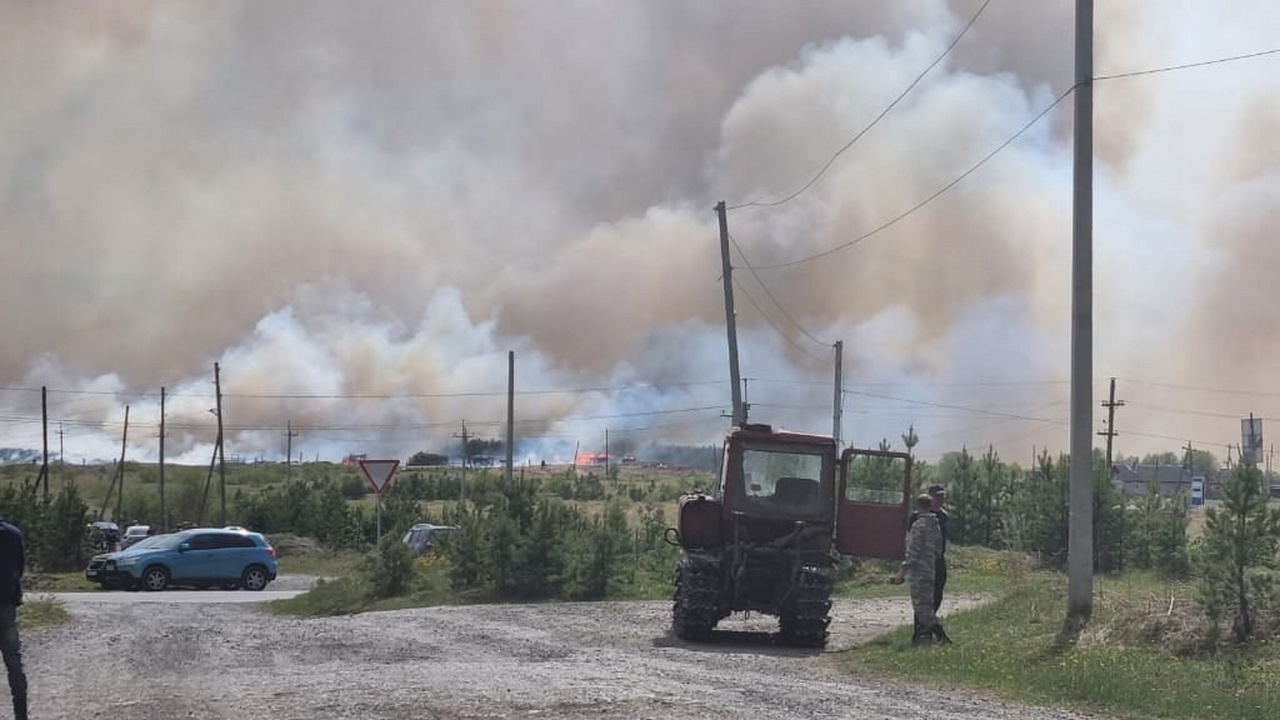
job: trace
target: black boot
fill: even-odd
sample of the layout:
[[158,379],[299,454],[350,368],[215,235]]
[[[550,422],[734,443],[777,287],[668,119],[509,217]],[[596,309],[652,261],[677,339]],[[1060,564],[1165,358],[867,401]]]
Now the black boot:
[[918,645],[923,641],[930,641],[930,632],[929,628],[918,620],[915,620],[913,624],[913,635],[911,641],[912,645]]
[[932,628],[932,636],[944,644],[953,644],[952,641],[946,633],[941,623],[937,621]]
[[13,699],[14,715],[15,720],[28,720],[27,701],[26,697],[16,697]]

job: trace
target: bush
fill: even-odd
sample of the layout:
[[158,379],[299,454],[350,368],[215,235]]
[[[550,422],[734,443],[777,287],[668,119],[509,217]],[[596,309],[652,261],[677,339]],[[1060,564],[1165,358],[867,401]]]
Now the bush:
[[397,596],[406,592],[412,584],[415,568],[415,556],[412,550],[392,534],[384,537],[379,547],[379,553],[371,569],[374,597],[382,599]]
[[1200,601],[1206,614],[1216,627],[1230,621],[1232,638],[1238,643],[1246,642],[1259,630],[1276,631],[1275,623],[1266,621],[1277,609],[1272,571],[1277,567],[1276,551],[1280,543],[1280,509],[1269,507],[1268,494],[1260,471],[1255,466],[1241,465],[1222,486],[1222,507],[1207,509],[1204,534],[1198,554],[1201,572]]

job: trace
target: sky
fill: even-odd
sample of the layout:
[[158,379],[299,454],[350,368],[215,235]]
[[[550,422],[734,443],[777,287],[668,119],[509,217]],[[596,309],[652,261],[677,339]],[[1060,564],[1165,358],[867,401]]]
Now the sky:
[[[716,202],[728,203],[742,372],[752,420],[816,433],[833,431],[833,342],[844,344],[843,441],[866,447],[916,428],[920,457],[991,446],[1015,461],[1068,447],[1073,99],[1068,96],[978,169],[919,210],[1073,86],[1073,2],[991,0],[952,50],[921,78],[984,4],[979,0],[743,0],[520,3],[302,0],[80,3],[3,0],[0,51],[0,332],[0,447],[40,448],[40,387],[47,387],[51,445],[76,461],[118,456],[128,407],[127,457],[156,458],[163,387],[169,460],[206,463],[216,431],[213,365],[219,364],[228,457],[282,459],[289,426],[296,455],[335,460],[349,453],[405,458],[416,450],[455,451],[462,425],[485,438],[504,433],[509,352],[515,353],[515,425],[521,461],[567,459],[574,449],[640,451],[650,443],[716,444],[728,427],[730,387]],[[1280,143],[1267,139],[1280,122],[1280,54],[1096,82],[1094,87],[1094,427],[1102,431],[1109,377],[1117,377],[1116,453],[1141,454],[1193,445],[1223,455],[1240,440],[1240,418],[1280,416],[1270,361],[1280,349],[1280,287],[1269,280],[1280,250]],[[1276,49],[1280,6],[1266,0],[1098,2],[1094,59],[1098,77]]]

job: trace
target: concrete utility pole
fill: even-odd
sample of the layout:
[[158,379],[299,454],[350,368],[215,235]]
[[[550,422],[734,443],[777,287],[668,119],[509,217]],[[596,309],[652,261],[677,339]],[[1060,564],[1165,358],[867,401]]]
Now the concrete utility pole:
[[841,444],[843,391],[842,384],[842,341],[834,342],[835,360],[834,400],[833,411],[833,436],[838,448]]
[[1115,408],[1125,406],[1125,400],[1115,401],[1115,394],[1116,378],[1112,377],[1110,383],[1109,400],[1101,402],[1101,406],[1108,409],[1108,417],[1106,429],[1096,434],[1107,437],[1106,452],[1107,470],[1110,474],[1113,461],[1113,438],[1118,434],[1115,430],[1114,420]]
[[506,461],[506,481],[509,486],[513,481],[514,433],[514,351],[509,351],[508,360],[508,383]]
[[292,439],[298,436],[298,432],[292,430],[291,424],[291,420],[287,420],[286,439],[286,480],[291,479],[292,453]]
[[1072,289],[1070,454],[1068,552],[1068,589],[1067,630],[1076,631],[1091,619],[1093,604],[1092,556],[1093,552],[1092,380],[1093,373],[1092,268],[1093,76],[1093,0],[1076,0],[1075,39],[1074,158]]
[[159,488],[160,520],[162,532],[168,532],[168,520],[165,499],[165,445],[166,431],[165,427],[166,413],[166,387],[161,387],[159,442]]
[[42,386],[41,391],[42,419],[43,453],[43,459],[41,473],[41,477],[43,481],[43,497],[46,502],[49,498],[49,475],[48,424],[47,401],[47,387]]
[[742,399],[735,312],[729,240],[727,225],[727,211],[724,201],[719,201],[715,207],[719,222],[719,229],[722,260],[722,277],[723,283],[732,394],[732,422],[734,426],[741,426],[747,421]]

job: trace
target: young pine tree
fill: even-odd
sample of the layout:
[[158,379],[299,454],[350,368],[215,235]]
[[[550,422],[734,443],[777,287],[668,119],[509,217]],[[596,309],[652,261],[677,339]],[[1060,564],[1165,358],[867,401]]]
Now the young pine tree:
[[1245,643],[1254,633],[1259,605],[1265,596],[1265,581],[1255,571],[1275,568],[1277,548],[1280,543],[1280,509],[1269,507],[1267,490],[1260,469],[1252,465],[1240,465],[1223,485],[1221,508],[1207,508],[1201,559],[1201,601],[1206,613],[1216,626],[1230,617],[1233,637],[1237,643]]

